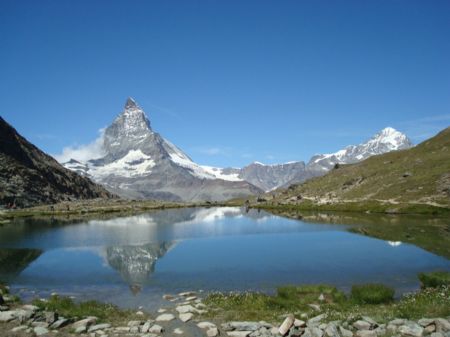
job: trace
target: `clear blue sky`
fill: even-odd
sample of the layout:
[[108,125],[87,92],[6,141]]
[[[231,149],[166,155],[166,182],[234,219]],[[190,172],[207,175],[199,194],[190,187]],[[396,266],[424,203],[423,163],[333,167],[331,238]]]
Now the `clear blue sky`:
[[100,128],[108,125],[121,110],[127,96],[133,96],[147,113],[155,130],[180,147],[199,163],[222,166],[240,166],[255,160],[269,163],[308,159],[312,154],[335,151],[348,144],[361,142],[383,127],[391,126],[407,133],[415,143],[450,125],[450,1],[377,0],[369,1],[251,1],[239,0],[172,1],[0,0],[0,114],[26,137],[48,153],[60,153],[64,147],[90,143],[97,137]]

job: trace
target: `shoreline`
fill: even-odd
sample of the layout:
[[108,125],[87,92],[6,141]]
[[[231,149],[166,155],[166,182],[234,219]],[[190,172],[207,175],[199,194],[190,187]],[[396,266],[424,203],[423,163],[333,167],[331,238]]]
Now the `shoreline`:
[[[327,286],[297,287],[305,306],[293,306],[292,299],[285,295],[295,297],[294,288],[280,287],[278,295],[271,296],[254,293],[212,293],[203,298],[203,293],[192,291],[163,295],[166,304],[155,310],[146,312],[138,308],[130,310],[121,309],[109,304],[91,301],[77,303],[55,294],[45,299],[36,300],[26,305],[14,300],[3,287],[0,309],[0,337],[13,336],[80,336],[84,337],[107,336],[135,336],[144,337],[167,336],[184,336],[273,337],[277,336],[330,337],[376,337],[397,335],[407,337],[447,337],[450,332],[450,291],[447,285],[437,288],[426,288],[395,301],[390,300],[376,304],[347,303],[336,290]],[[269,308],[265,308],[260,296],[265,296],[267,301],[274,301]],[[439,318],[435,315],[437,308],[441,310]],[[432,303],[420,303],[426,299]],[[416,309],[418,301],[422,307]],[[271,311],[271,317],[267,316],[267,311]]]

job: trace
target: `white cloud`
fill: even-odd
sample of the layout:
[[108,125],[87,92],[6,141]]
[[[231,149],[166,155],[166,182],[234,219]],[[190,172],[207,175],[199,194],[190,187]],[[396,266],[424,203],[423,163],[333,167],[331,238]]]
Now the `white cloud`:
[[79,161],[87,161],[87,160],[99,158],[105,155],[103,147],[103,139],[105,128],[99,130],[99,137],[92,142],[88,144],[82,145],[76,145],[65,147],[63,148],[62,153],[53,155],[54,158],[61,163],[67,162],[71,159],[75,159]]
[[212,147],[196,147],[192,149],[193,151],[204,155],[215,156],[220,155],[224,156],[228,156],[230,154],[231,150],[230,148]]

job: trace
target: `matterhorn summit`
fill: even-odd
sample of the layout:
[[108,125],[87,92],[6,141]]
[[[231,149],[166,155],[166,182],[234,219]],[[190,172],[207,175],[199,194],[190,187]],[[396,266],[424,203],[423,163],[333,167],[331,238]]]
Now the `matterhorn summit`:
[[142,199],[158,199],[176,201],[194,201],[215,200],[219,201],[239,197],[243,197],[261,192],[260,189],[247,182],[232,175],[221,175],[221,171],[210,167],[204,167],[193,162],[191,158],[176,146],[165,139],[158,133],[152,130],[150,122],[144,111],[133,98],[128,98],[123,109],[110,126],[105,129],[103,139],[104,157],[83,162],[74,160],[63,163],[66,167],[89,177],[104,186],[111,191],[125,198]]

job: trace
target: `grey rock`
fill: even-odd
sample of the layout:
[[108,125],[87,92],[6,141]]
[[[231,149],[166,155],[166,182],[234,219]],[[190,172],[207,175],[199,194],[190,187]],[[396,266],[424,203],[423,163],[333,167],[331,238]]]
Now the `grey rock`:
[[5,305],[0,305],[0,311],[8,311],[9,310],[9,306]]
[[95,332],[99,330],[102,330],[107,329],[111,327],[111,324],[105,323],[101,324],[92,325],[88,330],[88,332]]
[[0,313],[0,322],[8,322],[13,320],[16,319],[16,311],[3,311],[1,312]]
[[407,322],[406,321],[405,319],[395,319],[391,321],[390,320],[389,324],[398,326],[403,325]]
[[288,337],[300,337],[303,333],[304,331],[305,330],[299,327],[295,327],[295,326],[291,328],[288,334]]
[[345,327],[340,326],[339,328],[340,334],[341,332],[342,337],[352,337],[353,335],[352,331],[349,330],[344,328]]
[[35,327],[33,330],[36,335],[37,336],[41,336],[45,335],[49,333],[49,330],[43,327]]
[[179,328],[175,328],[177,329],[174,329],[173,333],[177,335],[180,335],[184,333],[185,332],[181,329]]
[[437,318],[435,319],[436,331],[439,332],[445,332],[450,331],[450,323],[448,320],[441,318]]
[[443,333],[439,332],[435,332],[431,334],[430,337],[445,337]]
[[323,337],[324,333],[322,330],[317,327],[313,326],[311,327],[308,326],[305,330],[305,335],[308,331],[308,335],[312,337]]
[[356,336],[359,337],[377,337],[377,335],[375,331],[373,330],[360,330],[356,331]]
[[159,325],[156,325],[156,324],[152,326],[149,330],[150,333],[160,334],[163,333],[164,329]]
[[226,332],[226,334],[231,337],[245,337],[249,336],[252,332],[253,331],[230,331]]
[[362,316],[361,319],[369,323],[370,323],[371,327],[373,328],[379,325],[378,324],[378,323],[370,317],[368,316]]
[[430,334],[436,331],[436,326],[434,323],[429,325],[425,327],[424,328],[424,334]]
[[134,327],[130,327],[130,333],[135,334],[139,333],[140,329],[139,327],[135,326]]
[[83,327],[88,327],[91,325],[96,323],[97,319],[97,317],[90,317],[74,322],[72,326],[75,330],[79,327],[85,326]]
[[326,314],[321,314],[312,318],[307,321],[307,325],[308,327],[311,326],[318,325],[320,324],[322,320],[326,318]]
[[79,325],[81,326],[77,326],[75,329],[75,333],[78,334],[84,333],[87,332],[87,326],[85,325]]
[[176,307],[176,311],[181,314],[186,313],[194,313],[198,312],[198,309],[197,309],[191,305],[184,305]]
[[58,320],[58,314],[54,312],[50,311],[44,313],[45,319],[45,321],[51,325],[53,323]]
[[151,320],[146,322],[140,327],[140,332],[143,333],[147,333],[149,330],[152,324]]
[[229,322],[222,324],[222,326],[223,330],[228,331],[234,331],[232,330],[239,331],[253,331],[258,330],[261,326],[262,325],[258,322],[240,321],[231,321],[233,322]]
[[330,337],[340,337],[340,335],[336,325],[333,323],[328,323],[325,329],[325,336]]
[[308,306],[312,308],[312,309],[316,311],[320,311],[321,309],[320,305],[316,304],[308,304]]
[[296,319],[294,321],[294,326],[297,327],[306,327],[306,322],[302,320]]
[[129,321],[127,324],[128,327],[139,327],[142,323],[142,321],[136,320],[132,321]]
[[190,313],[179,314],[179,319],[183,322],[187,322],[191,320],[194,316],[194,314]]
[[419,319],[417,323],[421,326],[424,327],[425,327],[434,323],[435,320],[433,319],[421,318],[423,319]]
[[12,329],[11,330],[12,332],[16,332],[23,331],[28,329],[28,326],[26,325],[20,325],[22,326],[15,327]]
[[70,319],[60,318],[49,327],[52,329],[58,329],[63,327],[70,323]]
[[202,321],[204,322],[199,322],[197,325],[198,327],[202,329],[206,329],[215,328],[216,326],[215,324],[207,321]]
[[353,323],[353,327],[357,329],[358,330],[369,330],[371,326],[372,325],[368,322],[361,320],[359,320]]
[[219,333],[218,329],[213,327],[214,328],[209,328],[206,332],[207,336],[210,337],[215,337],[219,335]]
[[31,326],[34,327],[41,327],[48,328],[49,326],[50,325],[46,322],[40,321],[33,321],[35,322],[31,322]]
[[413,337],[422,337],[423,335],[424,330],[421,326],[414,322],[407,322],[406,324],[399,327],[398,330],[402,336]]
[[164,313],[166,314],[162,314],[156,317],[156,321],[159,322],[165,322],[170,321],[175,319],[175,317],[174,315],[169,313]]
[[285,336],[293,325],[294,325],[295,319],[294,315],[290,314],[291,315],[288,315],[280,326],[278,330],[280,335],[284,336],[284,334]]

